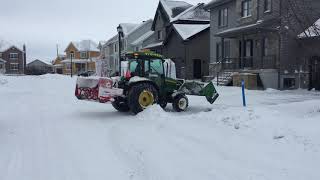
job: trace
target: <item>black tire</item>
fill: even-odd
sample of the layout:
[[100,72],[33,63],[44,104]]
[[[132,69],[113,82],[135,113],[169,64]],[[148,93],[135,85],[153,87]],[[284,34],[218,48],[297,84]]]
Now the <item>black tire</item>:
[[186,111],[186,110],[188,107],[188,100],[187,96],[183,94],[181,94],[177,95],[176,97],[174,97],[172,105],[174,110],[177,112],[179,112]]
[[129,112],[130,110],[130,109],[126,100],[122,98],[115,98],[115,100],[116,101],[112,102],[112,106],[117,110],[120,112]]
[[152,104],[153,104],[157,103],[158,99],[158,93],[156,89],[152,84],[148,83],[140,83],[133,85],[130,89],[128,95],[128,105],[131,111],[135,114],[137,114],[143,111],[146,107],[143,107],[139,102],[139,98],[142,93],[146,91],[151,93],[153,97],[153,101]]

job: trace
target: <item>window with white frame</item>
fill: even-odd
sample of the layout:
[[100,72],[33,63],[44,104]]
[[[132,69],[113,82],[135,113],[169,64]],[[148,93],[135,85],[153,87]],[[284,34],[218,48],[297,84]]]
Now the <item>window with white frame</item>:
[[219,10],[219,14],[218,18],[219,16],[218,25],[220,27],[227,26],[228,24],[228,9],[226,8],[222,9]]
[[264,0],[264,12],[270,12],[271,10],[271,6],[272,0]]
[[10,63],[10,70],[15,71],[19,70],[19,64],[17,63]]
[[84,52],[80,52],[80,56],[82,59],[86,59],[88,56],[88,54],[85,50]]
[[70,58],[74,59],[75,57],[75,55],[73,51],[71,51],[69,57],[70,55]]
[[13,59],[18,59],[18,53],[10,53],[9,56],[9,58],[15,60]]
[[242,17],[248,17],[252,15],[252,0],[245,0],[243,1],[242,2],[242,7],[241,5],[242,11],[241,9]]

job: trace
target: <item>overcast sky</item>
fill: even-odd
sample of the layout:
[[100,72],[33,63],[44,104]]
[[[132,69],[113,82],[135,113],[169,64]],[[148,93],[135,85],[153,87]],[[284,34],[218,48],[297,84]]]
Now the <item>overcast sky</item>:
[[[106,40],[116,34],[116,28],[118,24],[123,22],[138,23],[153,18],[158,4],[158,0],[1,0],[0,21],[0,39],[13,43],[21,46],[24,42],[27,46],[28,63],[37,58],[48,62],[56,57],[56,44],[58,44],[60,53],[62,53],[70,41],[77,41],[85,39],[91,39],[97,42],[101,40]],[[200,2],[208,3],[211,0],[204,0],[200,1],[194,0],[184,0],[194,5]]]

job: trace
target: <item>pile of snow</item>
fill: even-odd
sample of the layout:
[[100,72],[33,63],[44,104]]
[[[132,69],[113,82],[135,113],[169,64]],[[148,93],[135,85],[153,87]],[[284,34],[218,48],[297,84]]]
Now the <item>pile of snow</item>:
[[179,113],[173,111],[170,103],[164,111],[159,106],[152,106],[136,116],[129,113],[120,113],[114,110],[111,105],[83,101],[79,101],[73,96],[76,79],[67,76],[47,75],[36,77],[29,76],[15,77],[5,77],[9,84],[0,87],[0,180],[31,180],[54,179],[84,180],[91,179],[97,180],[110,179],[163,179],[170,180],[177,179],[192,180],[196,179],[207,180],[215,179],[224,180],[264,180],[268,179],[277,180],[299,180],[303,179],[314,180],[320,179],[320,175],[318,171],[320,164],[320,106],[320,93],[315,91],[309,92],[304,90],[286,91],[269,90],[265,91],[246,91],[248,104],[247,108],[242,107],[241,96],[241,89],[237,87],[216,87],[221,96],[212,106],[203,97],[189,96],[189,108],[187,112]]
[[0,76],[0,85],[4,85],[8,83],[9,82],[5,79],[2,79]]

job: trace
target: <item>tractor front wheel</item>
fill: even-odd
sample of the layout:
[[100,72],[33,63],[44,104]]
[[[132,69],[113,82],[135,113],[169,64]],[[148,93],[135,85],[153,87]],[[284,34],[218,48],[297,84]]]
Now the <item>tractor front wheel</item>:
[[112,106],[117,110],[120,112],[128,112],[130,110],[126,100],[122,98],[115,98],[115,101],[112,102]]
[[182,94],[179,95],[177,95],[173,100],[173,104],[172,102],[173,109],[177,112],[179,112],[186,111],[186,110],[188,106],[188,99],[186,95]]
[[154,86],[152,84],[146,83],[142,83],[134,85],[133,85],[130,90],[128,96],[128,105],[131,111],[135,114],[137,114],[141,112],[149,106],[153,105],[153,104],[157,103],[158,99],[158,93]]

